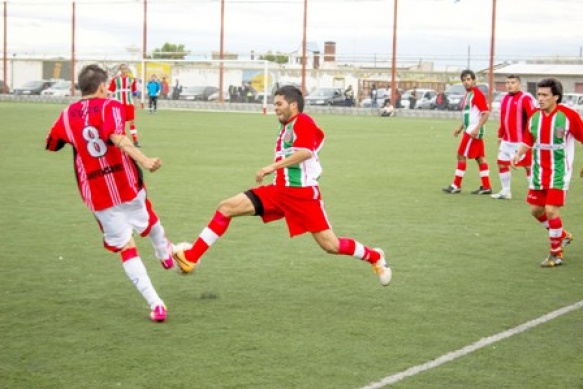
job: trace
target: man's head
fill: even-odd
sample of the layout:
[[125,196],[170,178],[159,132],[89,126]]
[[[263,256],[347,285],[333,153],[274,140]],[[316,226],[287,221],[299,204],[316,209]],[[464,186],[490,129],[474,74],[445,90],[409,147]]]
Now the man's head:
[[151,80],[156,81],[157,79],[157,78],[156,74],[152,74],[151,76]]
[[[108,77],[106,71],[95,64],[84,66],[78,76],[78,83],[82,96],[94,95],[99,92],[103,92],[104,97],[106,94],[106,84]],[[99,91],[102,87],[103,91]]]
[[467,91],[471,90],[474,86],[476,77],[474,72],[473,71],[469,69],[464,69],[466,70],[463,70],[460,76],[461,81]]
[[544,111],[548,113],[552,112],[556,107],[562,101],[563,89],[561,82],[556,79],[556,78],[543,78],[537,85],[537,95],[540,108]]
[[521,84],[521,80],[519,75],[511,74],[506,77],[505,85],[507,90],[509,94],[513,95],[520,91],[521,87],[520,82]]
[[274,100],[275,113],[281,123],[286,123],[291,118],[302,112],[304,107],[304,99],[301,91],[293,85],[286,85],[276,90]]
[[123,63],[119,65],[119,70],[122,76],[127,76],[129,72],[129,69],[127,64]]

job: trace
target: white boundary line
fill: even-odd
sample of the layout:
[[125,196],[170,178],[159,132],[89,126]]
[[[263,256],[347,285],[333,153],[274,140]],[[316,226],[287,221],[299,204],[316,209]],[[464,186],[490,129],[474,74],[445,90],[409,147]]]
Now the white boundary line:
[[486,338],[483,338],[476,342],[470,345],[449,353],[443,355],[433,360],[420,365],[414,366],[404,371],[384,378],[378,382],[369,384],[360,389],[378,389],[400,381],[404,379],[439,366],[445,363],[449,362],[473,352],[479,349],[514,335],[519,334],[537,326],[543,324],[560,316],[583,307],[583,300],[574,304],[557,310],[508,330]]

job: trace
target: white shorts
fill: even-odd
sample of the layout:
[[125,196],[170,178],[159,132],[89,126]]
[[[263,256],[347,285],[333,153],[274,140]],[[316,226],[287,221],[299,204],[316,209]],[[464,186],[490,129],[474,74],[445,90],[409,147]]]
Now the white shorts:
[[[510,163],[515,154],[516,154],[521,143],[519,142],[513,142],[501,141],[497,158],[498,161],[502,161]],[[520,160],[521,161],[526,157],[523,155]]]
[[151,207],[146,195],[146,190],[142,189],[138,194],[134,200],[100,211],[94,213],[101,228],[103,233],[104,244],[106,248],[114,252],[119,251],[129,242],[133,235],[134,231],[143,236],[147,234],[152,226],[156,223],[158,219]]

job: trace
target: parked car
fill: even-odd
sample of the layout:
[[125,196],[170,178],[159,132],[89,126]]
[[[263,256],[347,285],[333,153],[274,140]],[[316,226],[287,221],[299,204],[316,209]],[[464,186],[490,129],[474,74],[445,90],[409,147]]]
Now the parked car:
[[[435,108],[435,98],[437,94],[436,90],[430,89],[419,89],[415,89],[416,95],[415,109],[431,109]],[[401,108],[410,109],[410,99],[413,88],[404,92],[401,97]]]
[[[208,97],[208,101],[218,101],[219,97],[219,91],[215,92]],[[228,91],[223,91],[222,95],[223,101],[229,101],[230,99],[230,95]]]
[[504,97],[509,93],[505,92],[494,92],[493,98],[492,101],[491,111],[500,111],[501,107],[501,102]]
[[208,101],[209,96],[218,91],[218,87],[210,86],[192,86],[188,87],[183,87],[183,89],[179,96],[179,99],[184,100],[189,100]]
[[[448,99],[449,110],[461,110],[461,105],[466,93],[466,89],[462,83],[447,86],[444,92]],[[476,86],[482,91],[487,99],[488,93],[488,85],[483,83],[478,83]]]
[[436,107],[435,100],[437,95],[437,91],[432,89],[417,89],[416,92],[417,99],[415,108],[420,109],[435,109]]
[[[67,96],[71,96],[71,81],[66,81],[62,80],[64,81],[59,81],[50,87],[42,91],[40,95],[47,96],[60,96],[58,97]],[[76,95],[80,95],[79,90],[78,84],[75,84]]]
[[15,95],[40,95],[42,91],[49,88],[56,83],[55,81],[41,80],[36,81],[30,81],[18,88],[14,88],[13,93]]
[[[4,93],[4,88],[5,84],[3,80],[0,80],[0,94]],[[9,94],[11,93],[10,87],[6,84],[6,93]]]
[[[376,107],[379,108],[383,106],[386,99],[390,99],[390,89],[384,88],[377,89],[376,103]],[[369,96],[361,101],[361,107],[366,108],[370,108],[371,106],[372,100]]]
[[326,105],[330,106],[337,105],[344,105],[345,98],[342,89],[338,88],[317,88],[305,98],[306,105]]
[[562,104],[564,104],[569,107],[577,111],[581,114],[583,115],[583,93],[564,93],[562,99]]

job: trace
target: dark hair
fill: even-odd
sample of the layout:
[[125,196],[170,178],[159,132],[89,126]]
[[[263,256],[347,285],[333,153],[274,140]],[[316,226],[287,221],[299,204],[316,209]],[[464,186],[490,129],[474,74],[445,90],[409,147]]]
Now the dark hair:
[[517,79],[519,81],[521,80],[520,76],[516,74],[510,74],[505,78],[510,79]]
[[561,103],[563,94],[563,87],[561,82],[555,78],[549,77],[551,78],[545,78],[540,81],[537,83],[537,87],[540,88],[549,87],[551,90],[553,96],[557,96],[559,97],[557,101],[557,103]]
[[107,72],[95,64],[84,66],[78,76],[78,80],[79,88],[81,92],[82,96],[90,95],[96,93],[98,89],[101,84],[106,82],[108,78]]
[[474,80],[476,79],[475,73],[472,70],[468,69],[466,69],[461,72],[460,79],[462,80],[468,75],[470,75],[473,81]]
[[283,96],[286,101],[291,104],[291,103],[296,102],[298,107],[298,112],[303,112],[304,104],[304,99],[301,91],[296,87],[292,85],[287,85],[277,89],[274,95],[279,96],[277,95]]

